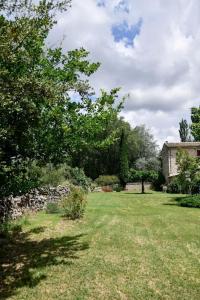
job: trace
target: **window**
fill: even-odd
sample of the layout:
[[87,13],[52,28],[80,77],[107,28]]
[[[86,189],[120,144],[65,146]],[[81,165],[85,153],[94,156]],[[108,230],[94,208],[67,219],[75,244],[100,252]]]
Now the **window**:
[[200,150],[197,150],[197,157],[200,157]]

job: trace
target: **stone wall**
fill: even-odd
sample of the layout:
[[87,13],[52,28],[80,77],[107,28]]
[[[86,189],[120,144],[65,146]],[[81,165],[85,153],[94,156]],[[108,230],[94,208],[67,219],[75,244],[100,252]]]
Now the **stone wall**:
[[[126,190],[132,192],[130,191],[134,192],[141,193],[141,182],[136,182],[134,183],[128,183],[126,186]],[[146,182],[144,183],[145,191],[150,191],[151,189],[152,184],[148,182]]]
[[59,186],[57,187],[53,187],[34,189],[28,193],[24,195],[15,197],[11,196],[8,197],[3,199],[0,199],[0,222],[4,221],[7,218],[15,219],[21,216],[27,211],[31,210],[32,211],[37,211],[45,209],[48,203],[52,203],[57,202],[63,197],[68,195],[69,191],[69,187]]

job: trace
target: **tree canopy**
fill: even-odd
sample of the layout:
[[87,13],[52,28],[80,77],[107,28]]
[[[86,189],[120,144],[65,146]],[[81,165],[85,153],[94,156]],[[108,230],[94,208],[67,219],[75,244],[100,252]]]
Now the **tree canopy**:
[[73,153],[72,157],[73,165],[83,168],[88,176],[94,179],[101,175],[105,174],[108,175],[119,174],[120,170],[120,148],[121,134],[124,130],[126,148],[126,152],[129,168],[134,167],[135,162],[137,159],[145,156],[147,159],[153,157],[157,157],[157,147],[153,137],[149,132],[149,131],[144,125],[131,128],[130,124],[122,118],[117,117],[108,123],[107,129],[104,133],[105,137],[110,135],[114,130],[116,134],[114,143],[107,147],[99,149],[80,149],[76,152]]
[[[88,79],[99,68],[100,64],[89,61],[87,51],[83,48],[64,53],[61,48],[47,48],[46,39],[55,22],[55,11],[69,8],[70,1],[39,1],[37,5],[30,1],[20,0],[0,1],[1,14],[0,19],[0,94],[1,98],[0,109],[0,170],[1,184],[5,185],[13,175],[13,172],[21,170],[21,166],[30,161],[36,160],[41,163],[53,162],[55,164],[62,162],[79,149],[97,149],[108,146],[115,140],[116,130],[112,130],[109,135],[105,135],[109,123],[116,117],[122,106],[122,102],[118,100],[118,89],[114,89],[109,92],[101,91],[100,96],[95,96],[93,90],[90,86]],[[76,98],[72,96],[75,92]]]
[[181,142],[188,142],[190,140],[189,133],[190,129],[189,128],[189,124],[188,126],[187,120],[182,119],[180,123],[179,124],[179,133]]
[[[199,158],[194,157],[189,154],[188,151],[181,149],[178,150],[176,158],[179,173],[178,177],[178,181],[180,186],[181,192],[185,193],[192,192],[193,187],[195,190],[197,184],[199,188],[200,178],[200,165]],[[199,191],[200,190],[196,191],[199,192]]]
[[147,159],[144,157],[140,157],[135,163],[135,167],[130,169],[130,180],[134,182],[135,181],[141,181],[141,192],[144,193],[145,193],[145,187],[144,185],[145,181],[151,182],[157,180],[159,175],[160,168],[160,164],[159,160],[155,157],[154,157]]
[[192,122],[191,127],[191,132],[195,140],[196,141],[200,141],[200,106],[198,107],[193,107],[191,110],[191,118]]

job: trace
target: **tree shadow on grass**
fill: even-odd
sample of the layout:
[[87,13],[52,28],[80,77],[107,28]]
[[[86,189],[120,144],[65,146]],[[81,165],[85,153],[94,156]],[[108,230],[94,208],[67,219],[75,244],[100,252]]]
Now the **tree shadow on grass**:
[[80,240],[83,235],[67,236],[46,239],[35,241],[37,240],[31,240],[30,236],[31,232],[36,234],[42,232],[44,228],[39,227],[27,232],[21,232],[18,227],[18,232],[15,232],[9,241],[0,246],[0,299],[6,299],[17,293],[17,289],[23,287],[35,287],[43,279],[47,278],[48,274],[45,274],[45,267],[55,265],[64,265],[68,266],[74,263],[79,257],[79,252],[88,249],[89,247],[88,243],[81,242]]
[[45,226],[39,226],[41,227],[37,227],[32,229],[27,233],[32,234],[33,233],[34,234],[38,234],[44,232],[46,228]]
[[167,202],[165,203],[163,203],[163,205],[170,206],[177,206],[181,207],[180,203],[179,202],[183,199],[187,197],[185,196],[178,196],[180,197],[176,196],[178,197],[173,198]]
[[168,206],[180,206],[178,203],[174,202],[166,202],[168,203],[163,203],[163,205]]
[[139,192],[122,192],[126,195],[141,195],[141,196],[153,194],[152,192],[147,192],[143,193]]
[[200,209],[200,199],[199,195],[184,195],[186,196],[177,197],[172,200],[170,200],[172,201],[164,204],[166,205],[173,205],[186,208],[191,208]]

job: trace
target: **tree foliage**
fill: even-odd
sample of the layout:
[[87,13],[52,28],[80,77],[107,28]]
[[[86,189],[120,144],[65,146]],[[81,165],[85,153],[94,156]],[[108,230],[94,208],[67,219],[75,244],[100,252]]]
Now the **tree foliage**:
[[200,141],[200,106],[198,107],[193,107],[191,110],[191,117],[192,123],[191,128],[191,132],[193,136],[195,141]]
[[178,177],[178,181],[182,192],[187,193],[192,192],[193,187],[195,187],[196,183],[200,184],[200,163],[199,158],[194,157],[190,155],[189,154],[186,150],[180,149],[177,153],[176,162],[177,160],[178,169],[179,173]]
[[135,181],[141,181],[141,192],[144,193],[145,193],[145,187],[144,185],[145,181],[152,182],[158,179],[160,167],[160,163],[158,159],[154,158],[146,159],[144,157],[139,159],[138,159],[135,164],[135,168],[132,168],[130,171],[130,180],[134,182]]
[[119,176],[120,182],[122,187],[125,188],[127,181],[128,183],[129,177],[129,166],[128,162],[127,145],[125,132],[123,129],[121,133],[120,143],[120,147],[119,162]]
[[179,133],[181,142],[188,142],[190,140],[189,135],[189,124],[188,126],[187,120],[182,119],[180,123],[179,124]]
[[117,118],[107,121],[107,130],[104,132],[105,136],[110,136],[112,132],[115,132],[115,140],[113,144],[100,150],[96,148],[89,150],[81,148],[76,152],[73,153],[72,157],[73,165],[83,168],[88,176],[94,179],[103,174],[107,174],[111,175],[115,174],[119,174],[120,168],[119,170],[120,164],[119,165],[120,157],[120,148],[121,132],[124,131],[126,138],[126,149],[128,160],[129,167],[134,167],[135,161],[139,158],[145,156],[147,159],[151,157],[155,157],[157,154],[157,149],[156,144],[153,137],[145,126],[138,126],[134,128],[131,128],[130,124],[123,119],[116,117]]
[[[9,187],[9,183],[15,176],[20,176],[22,182],[26,180],[27,175],[26,171],[27,167],[32,160],[36,160],[42,164],[49,162],[56,164],[64,161],[79,149],[98,149],[110,145],[115,139],[115,130],[105,135],[107,124],[116,117],[122,106],[122,102],[118,101],[118,106],[116,102],[118,97],[118,89],[114,89],[110,92],[101,91],[100,96],[95,98],[93,90],[90,86],[87,78],[98,69],[100,63],[91,63],[88,59],[88,52],[82,48],[63,53],[61,48],[50,49],[46,45],[46,39],[55,22],[55,15],[57,10],[61,11],[68,8],[70,1],[39,1],[37,5],[33,1],[18,0],[0,1],[1,14],[0,19],[0,95],[1,99],[0,108],[0,194],[5,194],[12,191],[12,183]],[[76,101],[72,98],[71,94],[76,94]],[[5,188],[5,182],[10,189]]]

